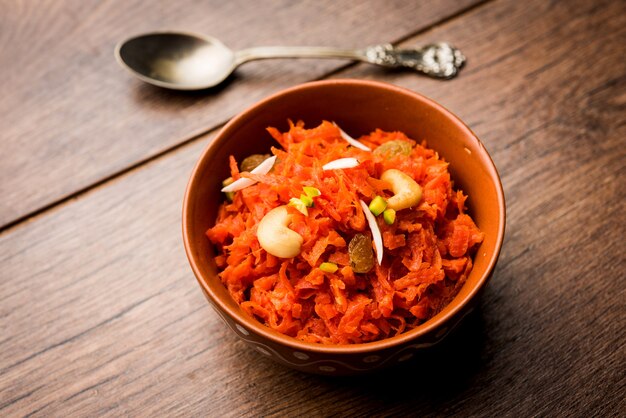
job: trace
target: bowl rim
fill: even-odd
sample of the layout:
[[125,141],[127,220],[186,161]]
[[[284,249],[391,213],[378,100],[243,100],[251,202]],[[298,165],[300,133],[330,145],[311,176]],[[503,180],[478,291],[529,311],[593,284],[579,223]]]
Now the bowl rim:
[[[369,353],[403,345],[433,331],[459,314],[477,295],[486,284],[492,275],[499,257],[504,239],[506,220],[506,208],[503,187],[497,168],[482,142],[460,118],[435,101],[414,91],[388,83],[376,81],[355,79],[333,79],[307,82],[281,90],[253,104],[230,119],[204,148],[191,173],[184,195],[182,213],[182,229],[185,251],[197,281],[216,309],[226,313],[234,321],[241,326],[245,325],[258,335],[277,344],[299,351],[322,353],[342,354]],[[392,337],[372,342],[352,344],[324,344],[307,342],[279,333],[244,313],[241,309],[233,310],[215,294],[204,277],[193,254],[189,230],[192,224],[189,214],[191,194],[199,178],[200,170],[212,148],[222,142],[222,138],[227,138],[236,127],[254,114],[256,110],[283,96],[306,90],[334,85],[352,85],[391,91],[398,94],[411,96],[442,113],[463,132],[474,141],[483,154],[489,176],[494,180],[499,214],[501,219],[496,238],[494,251],[484,272],[475,285],[453,308],[444,315],[439,314],[413,329]]]

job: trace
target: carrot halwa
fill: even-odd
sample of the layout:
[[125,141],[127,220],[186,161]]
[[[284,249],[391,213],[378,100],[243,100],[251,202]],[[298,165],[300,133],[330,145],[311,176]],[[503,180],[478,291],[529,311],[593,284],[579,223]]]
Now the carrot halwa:
[[[472,255],[484,237],[466,211],[466,195],[460,190],[454,190],[447,163],[424,143],[418,144],[403,133],[377,130],[358,139],[365,147],[356,147],[345,141],[336,125],[326,121],[314,129],[305,129],[304,123],[290,123],[290,131],[283,133],[272,127],[267,130],[281,146],[270,150],[276,161],[266,174],[241,172],[236,160],[230,156],[231,179],[247,178],[257,182],[235,192],[221,205],[215,226],[207,230],[207,236],[217,248],[216,262],[220,272],[219,276],[233,298],[244,310],[270,328],[303,341],[327,344],[363,343],[391,337],[419,325],[440,311],[458,292],[472,269]],[[273,255],[260,244],[257,231],[266,213],[283,205],[290,219],[285,226],[299,234],[295,257],[283,258]],[[399,192],[387,181],[381,179],[384,173],[400,171],[420,187],[419,203],[396,210],[385,208]],[[356,159],[356,166],[348,168],[324,169],[324,164],[340,160]],[[381,232],[383,250],[372,244],[374,227],[368,226],[368,215]],[[373,253],[384,256],[380,265],[375,258],[367,259]],[[373,213],[365,214],[366,203]]]

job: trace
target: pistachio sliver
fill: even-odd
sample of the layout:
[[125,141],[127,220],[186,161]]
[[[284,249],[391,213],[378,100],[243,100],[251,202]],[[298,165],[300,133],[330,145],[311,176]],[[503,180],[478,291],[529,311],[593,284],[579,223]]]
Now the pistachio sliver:
[[384,220],[387,225],[391,225],[395,222],[396,216],[396,210],[390,208],[383,211],[383,218]]
[[319,266],[320,270],[321,270],[325,272],[332,273],[336,272],[338,270],[338,266],[334,263],[328,262],[324,262]]
[[387,207],[387,203],[385,199],[381,196],[377,196],[370,202],[369,206],[369,210],[376,216],[380,215],[386,208]]
[[312,198],[321,195],[321,191],[318,189],[314,187],[310,186],[304,186],[303,189],[306,195]]
[[308,212],[307,207],[303,201],[297,198],[291,198],[289,201],[288,205],[293,207],[303,214],[303,215],[308,216]]
[[301,194],[300,196],[300,200],[303,202],[306,207],[312,207],[314,202],[313,203],[313,199],[309,196],[305,194]]

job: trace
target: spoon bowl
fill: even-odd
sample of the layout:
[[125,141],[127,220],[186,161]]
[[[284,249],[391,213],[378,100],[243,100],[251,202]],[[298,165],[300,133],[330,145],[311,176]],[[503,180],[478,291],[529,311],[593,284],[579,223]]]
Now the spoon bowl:
[[156,32],[137,36],[120,43],[116,49],[116,56],[119,63],[137,77],[146,82],[162,87],[180,90],[197,90],[216,86],[226,79],[235,68],[235,53],[218,40],[211,37],[188,33],[172,32]]

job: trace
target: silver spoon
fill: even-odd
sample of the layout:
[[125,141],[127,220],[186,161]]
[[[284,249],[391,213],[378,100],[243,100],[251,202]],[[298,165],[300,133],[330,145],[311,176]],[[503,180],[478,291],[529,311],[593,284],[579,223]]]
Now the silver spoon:
[[392,68],[406,67],[433,77],[447,79],[454,77],[466,59],[461,52],[447,43],[438,43],[410,49],[397,49],[389,44],[377,45],[358,50],[323,47],[282,47],[278,46],[250,48],[238,51],[233,51],[213,37],[188,33],[170,32],[157,32],[132,37],[118,44],[115,53],[118,62],[141,80],[157,86],[178,90],[197,90],[216,86],[227,78],[239,65],[252,60],[275,58],[341,58],[361,61]]

